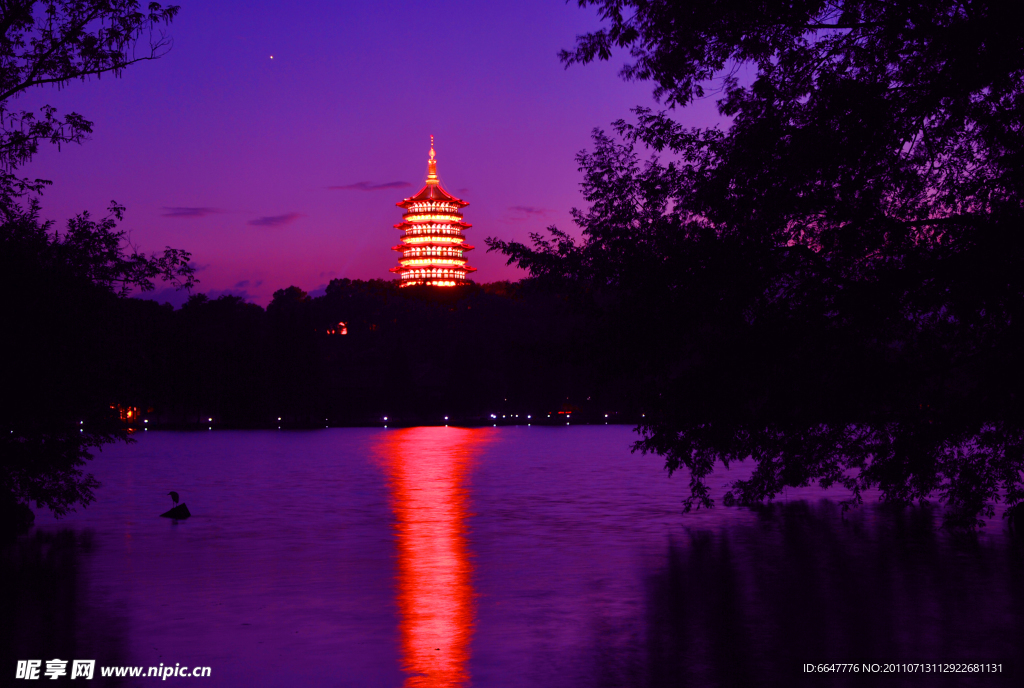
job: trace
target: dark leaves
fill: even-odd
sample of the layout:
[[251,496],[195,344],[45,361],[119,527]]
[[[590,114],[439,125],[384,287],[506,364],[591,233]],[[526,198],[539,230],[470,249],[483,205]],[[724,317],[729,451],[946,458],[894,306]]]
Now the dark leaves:
[[179,8],[151,3],[143,10],[136,0],[14,0],[0,4],[0,271],[7,304],[3,320],[11,333],[9,365],[3,370],[0,400],[6,425],[0,443],[0,502],[35,503],[59,516],[90,501],[97,481],[82,471],[91,449],[129,437],[111,405],[125,399],[124,370],[119,366],[113,334],[122,297],[134,289],[151,291],[157,277],[185,289],[196,283],[188,252],[170,248],[151,256],[138,251],[124,231],[116,229],[125,209],[112,202],[107,216],[95,222],[86,212],[70,220],[65,231],[55,233],[51,222],[41,222],[38,196],[50,182],[18,178],[15,171],[33,158],[41,141],[58,145],[82,142],[92,131],[92,123],[77,113],[58,116],[54,107],[44,106],[37,112],[11,111],[10,99],[31,88],[49,84],[58,86],[104,74],[120,75],[131,63],[158,58],[170,48],[170,40],[160,29],[175,17]]
[[[623,77],[653,81],[656,95],[674,108],[714,90],[726,126],[688,130],[667,113],[637,108],[635,120],[615,122],[618,141],[595,131],[593,151],[578,155],[588,210],[574,212],[582,240],[556,230],[528,245],[490,240],[490,247],[565,291],[576,290],[606,326],[628,333],[603,352],[609,359],[635,361],[631,374],[644,380],[647,414],[637,449],[665,455],[668,470],[688,469],[692,486],[687,508],[714,503],[703,482],[717,461],[754,460],[752,477],[734,484],[730,497],[742,504],[770,499],[785,487],[814,481],[848,487],[854,505],[866,488],[880,487],[887,501],[906,503],[941,495],[954,522],[971,525],[998,499],[1020,500],[1024,373],[1013,350],[1024,342],[1024,241],[1024,45],[1016,6],[998,2],[748,2],[582,0],[598,8],[606,28],[579,38],[576,49],[561,54],[566,65],[610,58],[615,49],[630,52]],[[639,146],[659,154],[642,161]]]

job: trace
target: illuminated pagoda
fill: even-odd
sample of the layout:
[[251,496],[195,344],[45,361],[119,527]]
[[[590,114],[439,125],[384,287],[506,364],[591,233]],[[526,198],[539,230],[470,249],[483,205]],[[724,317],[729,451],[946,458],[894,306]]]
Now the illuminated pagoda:
[[398,266],[390,269],[399,274],[401,287],[420,285],[451,287],[468,283],[467,274],[476,270],[466,264],[465,253],[474,247],[464,243],[463,231],[472,225],[463,221],[461,209],[470,204],[453,196],[443,189],[437,176],[433,136],[431,138],[426,185],[419,193],[396,204],[404,209],[403,221],[394,227],[404,232],[400,244],[392,248],[401,253]]

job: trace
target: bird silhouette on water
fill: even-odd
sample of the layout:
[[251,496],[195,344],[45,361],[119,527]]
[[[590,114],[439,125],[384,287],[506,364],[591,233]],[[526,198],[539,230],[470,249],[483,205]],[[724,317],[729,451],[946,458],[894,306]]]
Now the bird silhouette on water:
[[170,518],[177,520],[187,518],[191,515],[187,507],[184,503],[179,504],[179,494],[175,491],[170,491],[168,494],[172,499],[174,505],[173,508],[160,516]]

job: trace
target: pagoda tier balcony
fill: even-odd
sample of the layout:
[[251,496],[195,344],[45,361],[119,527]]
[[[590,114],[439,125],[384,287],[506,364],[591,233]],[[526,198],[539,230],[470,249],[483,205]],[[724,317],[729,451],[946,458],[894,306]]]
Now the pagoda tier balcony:
[[415,227],[409,227],[404,230],[404,237],[421,237],[425,236],[446,237],[462,237],[462,228],[453,226]]
[[465,251],[475,250],[474,246],[466,244],[461,241],[444,241],[444,238],[440,241],[431,240],[427,238],[421,241],[405,241],[403,237],[400,244],[396,245],[392,250],[432,250]]
[[404,236],[400,237],[398,246],[404,247],[404,249],[414,250],[418,249],[427,250],[472,250],[463,248],[470,245],[464,243],[464,237],[429,236],[411,237]]
[[472,280],[465,276],[424,276],[402,275],[398,281],[399,288],[405,287],[418,286],[424,285],[429,286],[448,287],[462,286],[474,284]]
[[404,236],[400,238],[399,245],[411,250],[470,250],[474,247],[464,243],[464,237],[430,236],[409,237]]
[[437,262],[440,264],[448,264],[451,262],[463,263],[468,259],[460,254],[425,254],[403,253],[398,261],[416,260],[420,261],[425,260],[429,260]]
[[462,230],[472,227],[472,224],[459,220],[445,220],[441,221],[433,220],[422,220],[409,221],[403,220],[402,222],[394,225],[395,228],[404,231],[411,229],[427,230],[432,228],[443,229],[450,229],[455,228]]
[[414,280],[402,281],[398,286],[401,288],[419,286],[444,287],[458,287],[473,284],[472,280],[466,279],[440,280],[431,279],[427,280]]
[[459,222],[463,221],[463,214],[456,212],[436,212],[422,213],[410,212],[403,214],[402,218],[404,222],[418,223],[433,222]]
[[430,255],[445,257],[454,256],[461,256],[466,252],[474,249],[474,247],[461,244],[437,245],[439,244],[420,244],[414,245],[400,244],[392,247],[392,250],[401,252],[405,255],[413,255],[417,256]]
[[418,251],[403,246],[400,251],[403,259],[408,258],[415,258],[419,259],[428,258],[434,258],[445,261],[463,259],[465,258],[462,253],[458,251],[453,251],[446,253],[439,251]]
[[402,267],[432,269],[460,269],[464,268],[466,263],[465,259],[447,259],[434,257],[406,258],[402,257],[399,261],[399,266]]
[[477,271],[477,269],[468,265],[450,266],[416,265],[400,265],[392,268],[388,271],[404,275],[404,274],[409,273],[423,274],[428,276],[437,274],[442,276],[461,273],[466,274]]
[[400,241],[405,244],[414,245],[425,245],[434,244],[452,246],[457,246],[462,244],[466,238],[460,233],[443,234],[433,233],[413,234],[406,234],[400,237]]

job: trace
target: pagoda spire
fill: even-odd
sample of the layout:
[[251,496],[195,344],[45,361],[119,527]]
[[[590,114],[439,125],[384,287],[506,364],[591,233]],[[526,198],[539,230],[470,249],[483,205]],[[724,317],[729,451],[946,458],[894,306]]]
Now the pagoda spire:
[[429,185],[436,185],[440,183],[437,177],[436,170],[436,164],[433,135],[430,135],[431,142],[428,163],[428,172],[426,182]]

